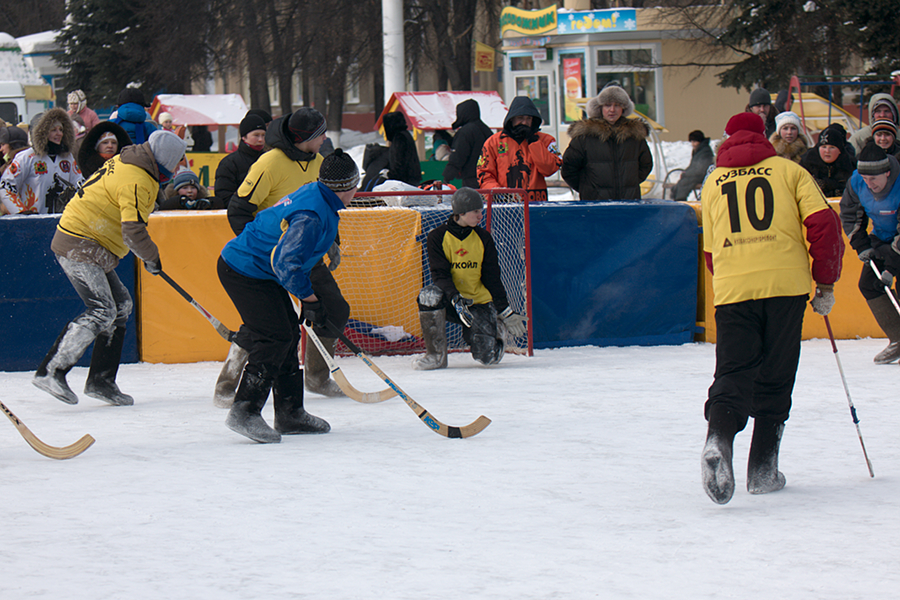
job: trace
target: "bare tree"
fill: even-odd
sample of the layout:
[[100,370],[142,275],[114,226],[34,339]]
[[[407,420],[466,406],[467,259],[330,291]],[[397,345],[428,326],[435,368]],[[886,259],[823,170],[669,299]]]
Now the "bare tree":
[[0,31],[6,32],[14,37],[19,37],[50,30],[56,30],[62,28],[66,13],[66,0],[33,0],[26,2],[4,2],[0,14]]

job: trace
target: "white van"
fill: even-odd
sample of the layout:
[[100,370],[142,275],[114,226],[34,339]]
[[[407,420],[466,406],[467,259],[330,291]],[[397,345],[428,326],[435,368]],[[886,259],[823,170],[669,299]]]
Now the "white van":
[[26,109],[25,91],[22,84],[16,81],[0,81],[0,118],[9,123],[16,124],[26,119],[27,114]]

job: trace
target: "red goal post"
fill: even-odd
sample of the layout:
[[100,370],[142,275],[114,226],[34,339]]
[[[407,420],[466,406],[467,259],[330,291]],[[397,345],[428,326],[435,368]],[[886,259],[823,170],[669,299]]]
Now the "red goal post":
[[[350,320],[344,331],[347,336],[369,354],[417,354],[425,351],[418,317],[417,294],[422,287],[431,283],[426,247],[427,234],[445,222],[451,216],[450,201],[452,190],[421,191],[364,192],[357,194],[348,209],[341,211],[340,234],[342,261],[333,273],[351,307]],[[527,334],[516,338],[507,333],[507,351],[532,356],[533,346],[529,202],[524,190],[503,188],[478,190],[485,200],[483,226],[491,233],[498,251],[502,278],[512,309],[528,317]],[[461,327],[448,321],[448,346],[451,351],[467,350]],[[336,352],[344,356],[352,353],[338,341]]]

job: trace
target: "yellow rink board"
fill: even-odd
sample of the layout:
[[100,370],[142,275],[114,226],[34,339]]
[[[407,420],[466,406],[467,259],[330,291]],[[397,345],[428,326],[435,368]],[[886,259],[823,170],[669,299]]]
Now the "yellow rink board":
[[[845,249],[841,277],[835,286],[835,305],[829,316],[835,339],[850,339],[870,337],[881,338],[886,337],[872,315],[857,286],[861,271],[864,266],[850,246],[846,236],[842,233]],[[698,245],[700,252],[700,261],[698,299],[698,325],[704,327],[706,331],[694,337],[699,341],[716,342],[715,311],[712,287],[712,277],[705,265],[702,255],[702,235]],[[829,338],[823,317],[816,314],[808,304],[804,317],[802,339]],[[702,221],[700,202],[691,201],[687,202],[697,211],[698,223]],[[839,213],[839,199],[830,199],[829,203],[835,211]]]
[[[167,211],[152,213],[147,229],[159,248],[163,270],[201,305],[230,329],[235,331],[241,324],[240,317],[218,280],[216,264],[222,248],[234,235],[228,223],[225,210],[212,211]],[[138,295],[139,353],[142,361],[154,363],[181,363],[224,360],[229,346],[202,315],[162,279],[149,274],[145,269],[139,268],[137,282]]]
[[[340,230],[342,260],[334,275],[351,307],[351,317],[379,327],[402,327],[405,332],[421,337],[416,298],[422,285],[422,247],[415,237],[420,234],[421,216],[417,211],[404,208],[356,208],[341,211]],[[216,264],[222,248],[234,235],[227,221],[226,211],[167,211],[152,214],[149,221],[149,233],[159,247],[163,269],[202,306],[230,329],[236,331],[241,323],[240,317],[218,280]],[[181,363],[224,360],[229,346],[202,315],[163,280],[140,268],[137,280],[138,297],[139,351],[141,360],[153,363]]]

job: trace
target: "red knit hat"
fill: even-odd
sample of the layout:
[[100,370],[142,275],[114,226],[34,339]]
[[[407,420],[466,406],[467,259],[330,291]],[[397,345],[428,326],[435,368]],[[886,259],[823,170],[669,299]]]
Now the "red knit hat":
[[730,136],[740,131],[748,131],[762,135],[765,135],[765,124],[762,118],[758,114],[747,112],[743,112],[735,115],[730,118],[726,126],[725,133]]

